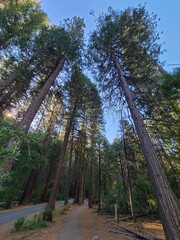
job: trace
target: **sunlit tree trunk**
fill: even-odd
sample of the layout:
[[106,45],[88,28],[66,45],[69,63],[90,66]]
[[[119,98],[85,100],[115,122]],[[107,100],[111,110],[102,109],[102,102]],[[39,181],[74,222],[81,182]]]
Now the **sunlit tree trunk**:
[[[64,65],[65,61],[65,58],[60,58],[62,59],[59,59],[56,65],[56,66],[48,78],[47,78],[45,83],[39,93],[34,100],[30,105],[25,114],[22,120],[19,122],[17,127],[19,128],[23,127],[24,134],[25,133],[28,131],[31,124],[36,114],[45,98],[50,88],[54,82],[59,73],[62,69]],[[15,161],[15,159],[6,160],[5,161],[1,170],[0,171],[0,172],[5,173],[9,172],[12,168],[13,165]],[[8,147],[6,148],[10,148],[14,140],[12,139],[11,139],[8,144]]]
[[27,132],[36,114],[45,98],[50,88],[54,82],[59,73],[62,69],[64,65],[65,61],[65,58],[60,58],[62,59],[59,59],[56,65],[56,66],[48,78],[47,78],[45,83],[39,93],[29,107],[26,112],[23,118],[19,124],[18,125],[19,128],[24,127],[24,132]]

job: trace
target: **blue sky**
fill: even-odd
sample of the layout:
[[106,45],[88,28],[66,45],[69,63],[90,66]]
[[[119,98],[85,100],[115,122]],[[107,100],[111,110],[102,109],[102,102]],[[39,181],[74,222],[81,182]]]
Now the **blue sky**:
[[[60,21],[66,18],[71,18],[74,16],[78,16],[84,18],[86,26],[85,33],[86,38],[88,38],[89,34],[95,28],[94,17],[88,13],[93,10],[96,17],[101,13],[106,11],[109,6],[111,6],[115,9],[119,9],[122,10],[130,6],[138,6],[138,4],[142,4],[143,6],[146,1],[146,8],[150,13],[153,12],[161,19],[158,25],[158,32],[162,32],[160,43],[166,42],[162,47],[167,50],[160,58],[161,62],[165,62],[164,68],[170,72],[174,66],[168,66],[168,64],[180,64],[180,4],[180,0],[148,0],[144,1],[140,0],[79,0],[42,0],[42,6],[43,10],[47,13],[51,23],[58,24],[60,23]],[[107,137],[111,142],[116,135],[117,123],[117,116],[110,113],[107,122],[106,127]]]

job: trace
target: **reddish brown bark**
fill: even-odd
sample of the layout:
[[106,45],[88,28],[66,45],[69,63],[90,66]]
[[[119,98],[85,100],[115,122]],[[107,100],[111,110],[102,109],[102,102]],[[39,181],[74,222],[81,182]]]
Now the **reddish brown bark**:
[[155,194],[157,201],[160,214],[162,222],[167,239],[176,240],[180,239],[180,213],[177,199],[171,189],[163,170],[154,148],[152,142],[146,129],[140,114],[133,100],[134,99],[130,90],[127,82],[122,71],[120,64],[115,60],[115,64],[118,76],[120,81],[121,87],[123,91],[131,113],[136,129],[140,142],[142,149],[147,165],[150,177]]
[[71,170],[73,155],[73,137],[72,135],[70,150],[70,156],[69,161],[68,172],[67,176],[66,191],[64,204],[66,205],[67,203],[68,205],[69,195],[71,180]]
[[46,176],[46,181],[43,192],[41,197],[41,201],[44,202],[47,194],[48,189],[50,182],[51,177],[52,175],[53,169],[54,159],[51,159],[50,161],[50,165],[47,177]]
[[28,205],[31,199],[33,187],[34,183],[36,179],[36,174],[38,173],[34,170],[33,170],[30,176],[27,184],[23,195],[22,204],[26,205],[27,203]]
[[57,192],[59,188],[61,176],[62,171],[62,167],[64,162],[65,155],[68,142],[69,137],[71,130],[72,124],[75,116],[76,110],[76,106],[74,106],[72,111],[70,115],[68,120],[66,129],[64,137],[64,140],[62,148],[58,165],[57,170],[56,176],[55,179],[51,192],[50,197],[48,202],[48,206],[53,210],[55,208],[55,204]]
[[24,132],[27,132],[35,116],[46,96],[50,88],[54,82],[59,73],[62,69],[64,65],[65,61],[65,60],[64,56],[63,58],[59,59],[55,68],[47,79],[44,85],[37,96],[36,97],[27,110],[23,118],[19,124],[18,125],[19,128],[24,127]]
[[[23,129],[25,133],[28,131],[31,124],[35,116],[46,96],[50,88],[54,82],[59,73],[63,67],[65,62],[65,57],[62,58],[57,61],[57,62],[56,66],[50,75],[46,80],[45,84],[44,85],[37,96],[36,97],[27,110],[22,120],[18,124],[18,128],[24,127],[24,129]],[[15,161],[15,159],[11,159],[4,162],[2,169],[0,169],[0,172],[5,173],[6,173],[10,171]],[[11,147],[12,142],[13,144],[13,139],[11,139],[8,145],[8,147]]]

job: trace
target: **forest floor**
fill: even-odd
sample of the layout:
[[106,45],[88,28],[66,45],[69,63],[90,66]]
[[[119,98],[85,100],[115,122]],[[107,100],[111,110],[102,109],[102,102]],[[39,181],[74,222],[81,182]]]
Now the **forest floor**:
[[[49,227],[31,231],[16,232],[12,230],[12,225],[11,228],[7,224],[5,228],[1,231],[0,240],[64,240],[91,240],[94,236],[98,236],[102,240],[134,240],[139,238],[131,236],[129,232],[124,231],[120,228],[115,223],[113,219],[103,215],[98,215],[94,210],[90,209],[85,204],[82,206],[76,205],[72,205],[69,211],[68,211],[63,215],[56,216],[52,222]],[[120,222],[120,225],[139,233],[148,236],[155,236],[161,238],[165,238],[163,233],[162,224],[158,220],[140,219],[135,225],[132,221]],[[59,209],[63,208],[62,206],[57,208]]]

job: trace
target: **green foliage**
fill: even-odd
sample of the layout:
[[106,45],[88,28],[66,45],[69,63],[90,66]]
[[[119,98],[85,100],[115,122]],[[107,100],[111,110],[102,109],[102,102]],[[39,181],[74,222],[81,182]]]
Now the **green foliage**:
[[[20,155],[20,151],[18,146],[19,144],[20,137],[22,136],[22,132],[21,131],[16,129],[8,120],[4,120],[0,119],[0,164],[2,164],[3,160],[7,158],[16,158]],[[11,148],[8,148],[6,145],[9,140],[13,138],[15,138],[15,140],[11,146]]]
[[158,21],[154,15],[149,15],[143,6],[136,8],[129,8],[123,11],[116,11],[111,8],[108,9],[107,13],[101,15],[97,20],[97,28],[91,35],[89,46],[89,58],[90,66],[103,92],[105,92],[105,98],[112,103],[111,105],[117,106],[117,101],[119,104],[119,98],[122,94],[119,84],[119,79],[117,75],[115,64],[114,65],[115,60],[119,62],[123,71],[124,76],[127,78],[128,82],[132,86],[133,91],[137,90],[140,94],[141,84],[146,83],[146,87],[154,73],[154,65],[156,65],[158,55],[160,52],[160,47],[157,43],[159,36],[155,29]]
[[22,228],[24,224],[26,217],[21,217],[19,218],[15,221],[14,226],[15,231],[20,231]]
[[7,49],[8,47],[9,51],[11,47],[18,47],[21,49],[25,50],[27,46],[27,41],[32,37],[34,32],[41,28],[41,26],[47,23],[47,17],[45,13],[40,9],[40,5],[41,4],[36,1],[30,0],[25,1],[21,0],[22,1],[15,1],[11,4],[3,5],[5,6],[0,6],[0,36],[1,42],[0,40],[1,49]]
[[138,231],[143,233],[145,229],[144,228],[143,224],[139,221],[133,224],[133,225]]
[[63,215],[70,209],[71,205],[69,204],[66,205],[66,206],[58,210],[55,210],[53,214],[55,216],[59,215]]
[[34,230],[46,227],[48,227],[48,223],[46,221],[42,220],[42,216],[39,214],[35,214],[32,219],[26,219],[26,217],[22,217],[18,218],[14,224],[14,227],[15,231],[19,231]]
[[49,208],[49,206],[46,206],[45,210],[43,212],[43,220],[46,221],[52,221],[52,218],[53,214],[52,209]]

